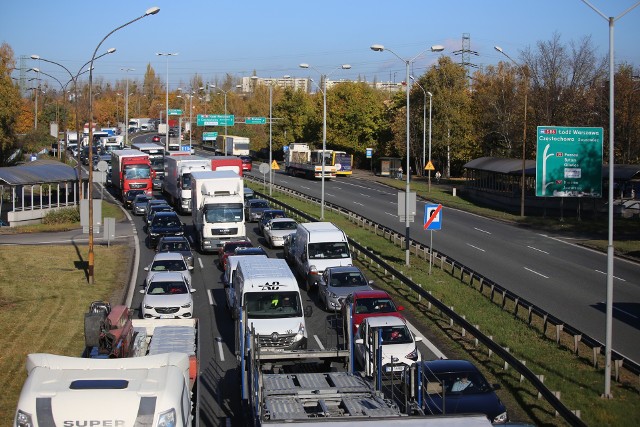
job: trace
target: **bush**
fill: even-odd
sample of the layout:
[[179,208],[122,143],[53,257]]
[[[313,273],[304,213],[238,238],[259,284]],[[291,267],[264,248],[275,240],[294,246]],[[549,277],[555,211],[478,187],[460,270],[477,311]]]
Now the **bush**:
[[69,223],[80,222],[80,213],[79,208],[75,207],[70,207],[68,208],[64,208],[49,212],[43,219],[42,223],[50,225],[55,224],[62,224]]

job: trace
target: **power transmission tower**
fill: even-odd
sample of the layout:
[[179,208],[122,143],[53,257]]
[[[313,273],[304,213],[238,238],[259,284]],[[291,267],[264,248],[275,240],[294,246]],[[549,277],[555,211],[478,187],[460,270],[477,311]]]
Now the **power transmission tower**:
[[461,64],[466,70],[469,83],[471,82],[471,74],[469,70],[471,68],[478,68],[478,65],[470,62],[470,55],[478,56],[478,52],[470,49],[470,33],[463,33],[462,38],[462,49],[452,52],[456,55],[461,55]]

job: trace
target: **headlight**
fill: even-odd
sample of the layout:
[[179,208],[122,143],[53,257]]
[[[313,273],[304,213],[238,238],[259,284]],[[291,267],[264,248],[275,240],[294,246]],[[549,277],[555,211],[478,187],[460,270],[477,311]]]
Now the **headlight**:
[[337,294],[334,294],[336,293],[330,291],[329,293],[329,297],[332,298],[337,298]]
[[504,423],[508,421],[508,419],[507,412],[505,411],[494,418],[493,421],[495,423]]
[[305,332],[305,328],[303,324],[302,323],[299,325],[299,329],[293,340],[295,342],[302,340],[304,337]]
[[412,352],[406,355],[405,358],[410,360],[417,361],[418,357],[417,347]]
[[315,265],[310,265],[309,268],[309,274],[316,275],[318,275],[319,274],[317,269]]
[[157,427],[175,427],[176,425],[176,412],[174,408],[162,413],[159,415]]
[[21,410],[18,410],[16,417],[16,427],[32,427],[33,425],[31,415]]
[[159,234],[158,233],[150,232],[150,236],[158,236]]
[[153,306],[146,304],[144,306],[145,309],[153,309]]
[[189,303],[182,305],[181,308],[189,308],[191,307],[191,303]]
[[178,231],[180,232],[176,232],[175,235],[180,236],[184,234],[184,232],[182,231]]

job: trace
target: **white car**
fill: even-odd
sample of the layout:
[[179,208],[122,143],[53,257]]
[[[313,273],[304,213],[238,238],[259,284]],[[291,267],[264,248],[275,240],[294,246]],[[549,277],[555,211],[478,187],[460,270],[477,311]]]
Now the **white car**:
[[193,299],[191,293],[195,292],[186,281],[185,277],[179,272],[161,272],[153,275],[145,289],[140,291],[144,296],[141,305],[143,318],[193,318]]
[[365,375],[374,376],[374,348],[375,336],[381,331],[382,362],[381,367],[384,373],[399,372],[421,360],[422,356],[416,345],[422,338],[415,337],[408,328],[404,319],[393,316],[380,316],[376,317],[368,317],[363,320],[354,337],[354,344],[355,359],[364,369]]
[[191,271],[193,267],[188,265],[182,254],[175,252],[160,252],[155,255],[151,264],[143,269],[148,272],[144,284],[148,284],[152,279],[155,274],[162,272],[181,272],[188,284],[191,285]]
[[267,242],[271,248],[284,246],[284,238],[288,235],[296,232],[296,230],[298,223],[294,220],[290,218],[273,218],[266,223],[264,227],[264,235]]

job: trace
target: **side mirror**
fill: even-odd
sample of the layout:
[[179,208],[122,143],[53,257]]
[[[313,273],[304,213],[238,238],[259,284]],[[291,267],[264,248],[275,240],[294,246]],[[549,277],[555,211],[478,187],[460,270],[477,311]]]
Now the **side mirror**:
[[397,306],[397,310],[399,311],[403,311],[405,309],[404,306]]
[[139,293],[144,294],[145,294],[145,290],[143,289],[142,288],[139,292]]
[[364,340],[361,338],[357,339],[354,342],[357,344],[364,344]]
[[304,317],[311,317],[313,312],[312,306],[311,305],[307,305],[304,310]]
[[194,270],[194,267],[189,265],[188,268],[189,272],[190,271]]
[[415,342],[422,342],[422,337],[418,336],[415,336],[414,339]]
[[150,268],[147,266],[148,267],[144,267],[144,271],[147,271],[148,272]]
[[194,288],[190,288],[190,293],[195,293],[196,291],[196,289]]

